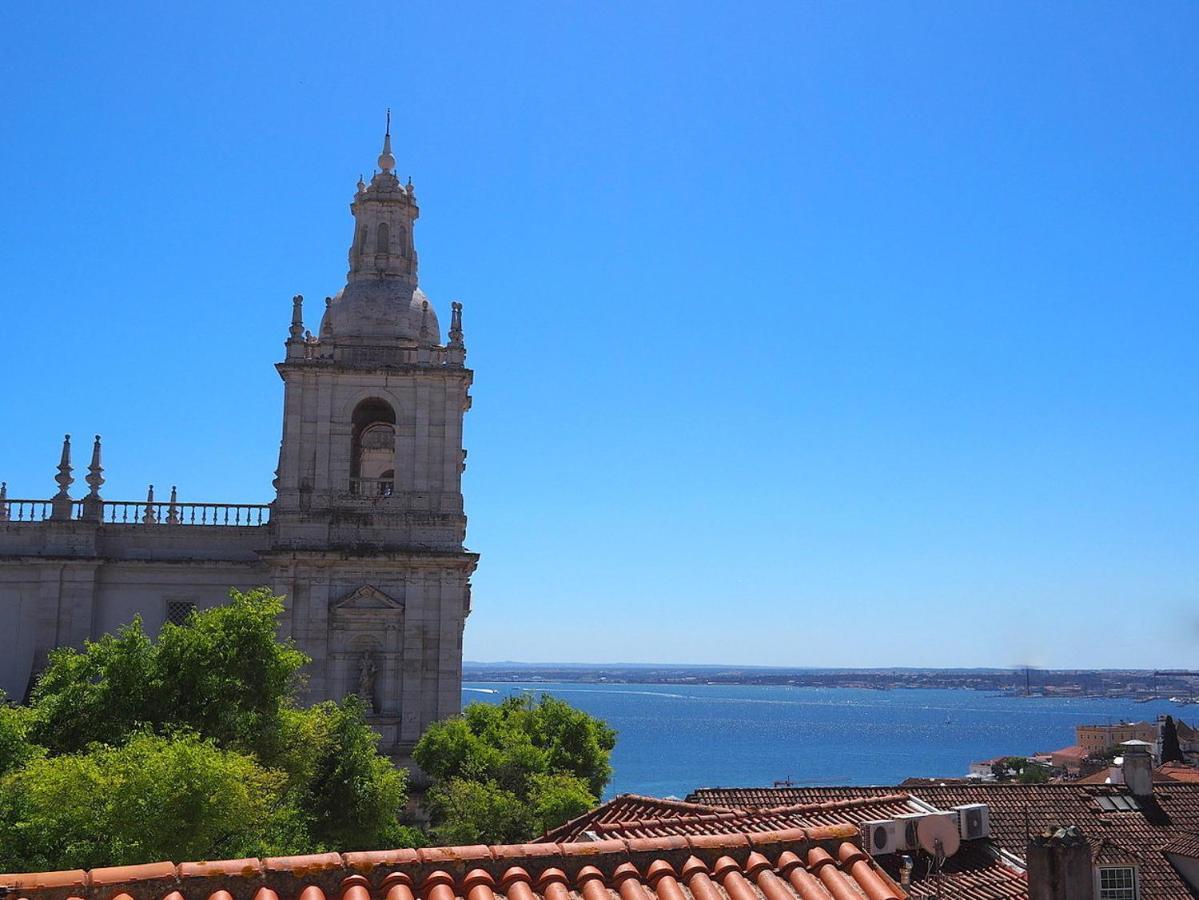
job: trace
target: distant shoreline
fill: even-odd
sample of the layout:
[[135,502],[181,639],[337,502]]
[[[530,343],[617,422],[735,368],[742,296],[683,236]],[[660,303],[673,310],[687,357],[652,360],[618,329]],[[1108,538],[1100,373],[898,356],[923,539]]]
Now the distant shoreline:
[[466,682],[700,685],[747,685],[882,690],[905,689],[962,689],[1015,696],[1129,699],[1137,701],[1170,700],[1181,703],[1196,703],[1199,677],[1184,675],[1158,675],[1146,670],[944,669],[795,669],[756,667],[707,666],[601,665],[497,663],[464,663],[463,678]]

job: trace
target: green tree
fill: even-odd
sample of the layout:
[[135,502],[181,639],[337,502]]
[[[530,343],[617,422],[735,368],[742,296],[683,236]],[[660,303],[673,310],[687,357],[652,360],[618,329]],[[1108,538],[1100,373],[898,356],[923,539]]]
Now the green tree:
[[29,736],[32,718],[31,711],[26,708],[6,704],[4,694],[0,691],[0,776],[27,763],[34,758],[44,754],[44,750],[33,743]]
[[[166,625],[156,641],[145,634],[139,620],[82,648],[56,650],[33,692],[31,707],[0,709],[0,775],[6,771],[2,801],[17,819],[0,832],[0,859],[42,860],[40,868],[73,867],[95,850],[99,864],[192,858],[217,858],[265,852],[284,853],[383,848],[420,843],[420,834],[399,824],[406,801],[406,773],[377,751],[378,739],[357,699],[300,708],[297,698],[307,657],[275,634],[282,601],[265,589],[231,593],[229,604],[193,614],[183,626]],[[219,773],[241,771],[266,805],[202,803],[201,780],[187,780],[186,762],[206,758]],[[87,782],[135,757],[163,779],[159,787],[144,778],[100,779],[90,791]],[[153,830],[176,801],[180,815],[197,818],[173,843]],[[124,840],[122,813],[134,809],[148,821],[146,841]],[[68,795],[75,790],[80,802],[55,813],[45,801],[55,780]],[[90,793],[95,799],[86,816],[84,802]],[[81,838],[90,827],[103,837]],[[242,814],[254,816],[257,826],[241,820]]]
[[510,697],[498,705],[475,703],[468,706],[461,716],[431,725],[414,749],[414,759],[433,780],[427,797],[435,836],[446,843],[513,842],[528,839],[592,808],[611,776],[610,754],[615,744],[615,732],[604,723],[547,694],[537,701],[530,697]]
[[1186,762],[1180,746],[1176,724],[1171,715],[1166,715],[1161,731],[1161,742],[1162,746],[1161,759],[1162,763],[1175,762]]
[[1039,784],[1048,783],[1050,777],[1048,771],[1044,766],[1034,763],[1029,763],[1020,771],[1017,779],[1020,784]]
[[32,696],[38,714],[33,738],[58,753],[76,752],[94,742],[115,742],[142,728],[188,727],[226,747],[260,751],[271,757],[278,753],[281,709],[294,705],[300,670],[309,660],[288,641],[279,641],[275,633],[283,602],[265,589],[246,592],[231,591],[229,604],[194,613],[184,625],[165,624],[156,643],[144,633],[140,616],[117,633],[86,644],[82,651],[64,647],[53,652]]
[[218,749],[213,742],[190,735],[165,737],[144,733],[117,747],[97,745],[85,752],[37,759],[0,779],[0,857],[19,870],[96,867],[168,859],[233,858],[273,850],[286,831],[285,776],[261,767],[248,755]]

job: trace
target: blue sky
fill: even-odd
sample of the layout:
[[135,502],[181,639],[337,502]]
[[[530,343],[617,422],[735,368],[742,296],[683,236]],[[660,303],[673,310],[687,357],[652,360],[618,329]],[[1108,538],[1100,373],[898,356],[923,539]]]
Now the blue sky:
[[385,107],[392,106],[398,170],[417,184],[422,284],[443,315],[460,298],[476,385],[467,421],[469,545],[482,553],[464,651],[469,659],[755,663],[789,665],[1193,666],[1199,646],[1199,312],[1199,7],[1188,3],[545,3],[499,4],[204,4],[163,14],[161,5],[8,5],[0,14],[0,211],[4,349],[0,473],[13,496],[50,496],[61,433],[104,434],[109,499],[141,497],[150,481],[194,500],[268,501],[280,430],[280,359],[294,292],[317,301],[343,284],[354,181],[375,164]]

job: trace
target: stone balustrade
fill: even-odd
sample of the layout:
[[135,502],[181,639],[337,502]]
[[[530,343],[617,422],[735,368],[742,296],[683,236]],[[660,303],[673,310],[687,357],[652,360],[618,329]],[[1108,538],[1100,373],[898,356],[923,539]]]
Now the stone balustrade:
[[[176,526],[222,526],[255,527],[270,525],[271,504],[217,503],[199,503],[160,501],[111,501],[103,500],[93,503],[83,500],[72,500],[68,521],[88,521],[109,525]],[[54,503],[50,500],[5,498],[0,501],[0,523],[40,523],[54,519]]]

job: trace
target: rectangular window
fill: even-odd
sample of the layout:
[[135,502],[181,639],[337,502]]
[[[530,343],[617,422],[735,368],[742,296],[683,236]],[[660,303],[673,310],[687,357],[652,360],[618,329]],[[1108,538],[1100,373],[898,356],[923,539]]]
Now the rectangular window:
[[1136,900],[1135,868],[1131,867],[1104,867],[1099,869],[1099,900]]
[[184,625],[196,607],[196,603],[189,601],[167,601],[165,622],[176,625]]

